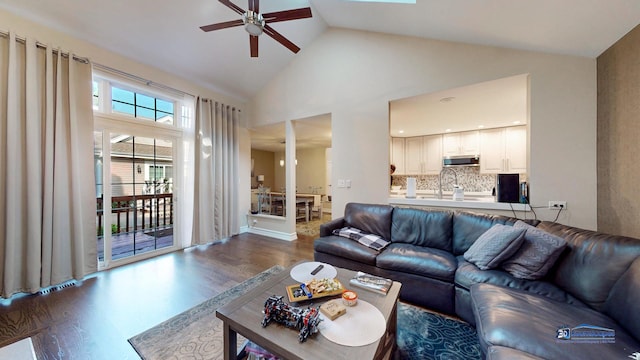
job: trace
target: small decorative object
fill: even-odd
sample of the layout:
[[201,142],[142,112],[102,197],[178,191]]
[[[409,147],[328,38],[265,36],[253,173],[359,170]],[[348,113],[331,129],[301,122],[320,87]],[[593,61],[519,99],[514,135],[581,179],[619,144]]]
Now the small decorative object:
[[272,320],[293,329],[299,330],[299,334],[298,338],[300,342],[304,342],[309,336],[318,332],[317,326],[321,320],[318,308],[309,307],[305,309],[291,307],[283,301],[283,296],[271,295],[265,302],[264,314],[265,316],[262,322],[262,326],[266,327]]
[[330,296],[339,295],[343,292],[344,288],[338,279],[333,278],[315,279],[315,278],[306,283],[302,283],[294,285],[286,286],[287,294],[290,302],[296,302]]
[[346,307],[337,299],[327,302],[320,306],[320,311],[328,318],[333,321],[340,316],[346,314]]
[[386,295],[393,282],[392,280],[369,274],[362,272],[358,272],[350,281],[351,285],[355,286],[376,292]]
[[356,292],[349,290],[347,290],[343,292],[342,297],[343,303],[347,306],[355,306],[357,303],[357,293],[354,293]]

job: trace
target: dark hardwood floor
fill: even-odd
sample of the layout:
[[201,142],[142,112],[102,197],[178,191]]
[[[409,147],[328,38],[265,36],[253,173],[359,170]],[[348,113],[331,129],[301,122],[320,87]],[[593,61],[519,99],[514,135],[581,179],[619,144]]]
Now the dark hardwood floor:
[[31,336],[39,359],[140,359],[127,339],[199,303],[276,264],[288,266],[303,260],[311,260],[313,256],[313,238],[301,236],[297,241],[289,242],[251,234],[241,234],[221,243],[187,249],[105,271],[90,276],[80,284],[42,295],[28,295],[0,301],[0,347]]

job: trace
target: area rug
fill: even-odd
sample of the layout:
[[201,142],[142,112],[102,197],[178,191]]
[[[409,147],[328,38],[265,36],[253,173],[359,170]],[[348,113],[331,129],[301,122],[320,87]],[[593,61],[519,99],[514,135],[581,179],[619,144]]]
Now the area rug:
[[321,224],[331,221],[331,214],[323,214],[322,219],[313,219],[306,223],[304,220],[296,222],[296,231],[298,234],[313,237],[319,236],[319,229]]
[[[130,339],[130,343],[144,360],[185,359],[221,359],[223,352],[222,322],[215,315],[215,310],[248,291],[271,276],[284,270],[281,266],[275,266],[202,303]],[[449,359],[481,359],[481,353],[475,329],[466,323],[456,319],[426,310],[422,308],[399,302],[397,314],[397,351],[395,359],[420,360],[436,359],[440,360]],[[242,344],[244,339],[238,336],[238,345]]]
[[[133,337],[128,340],[142,359],[148,360],[179,359],[221,359],[223,354],[223,336],[222,321],[215,316],[215,310],[247,292],[270,277],[284,270],[282,266],[276,265],[206,301],[144,332]],[[238,341],[239,346],[245,341],[240,335]]]
[[461,359],[470,360],[482,358],[480,347],[475,328],[460,320],[425,310],[421,308],[403,303],[399,303],[397,319],[397,354],[396,358],[401,359],[419,360],[432,359]]

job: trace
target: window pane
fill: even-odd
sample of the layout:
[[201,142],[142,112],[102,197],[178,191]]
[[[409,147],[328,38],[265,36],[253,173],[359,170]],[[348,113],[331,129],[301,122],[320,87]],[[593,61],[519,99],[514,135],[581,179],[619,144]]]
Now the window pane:
[[129,104],[125,104],[114,101],[112,101],[112,111],[115,112],[127,114],[132,115],[134,115],[134,106]]
[[157,99],[157,103],[156,105],[157,109],[163,112],[173,114],[174,112],[174,104],[171,102],[166,101],[159,99]]
[[121,89],[116,87],[112,87],[112,100],[114,100],[131,104],[134,104],[134,93],[131,91]]
[[97,81],[92,81],[92,85],[93,105],[93,109],[96,110],[99,108],[99,85]]
[[154,110],[141,107],[136,107],[137,112],[136,113],[136,117],[140,118],[144,118],[154,120],[155,116],[155,112]]
[[136,99],[136,104],[137,106],[141,106],[152,109],[155,107],[155,98],[145,95],[136,93],[135,95]]
[[161,123],[172,124],[173,124],[173,114],[166,113],[158,111],[156,113],[156,121]]

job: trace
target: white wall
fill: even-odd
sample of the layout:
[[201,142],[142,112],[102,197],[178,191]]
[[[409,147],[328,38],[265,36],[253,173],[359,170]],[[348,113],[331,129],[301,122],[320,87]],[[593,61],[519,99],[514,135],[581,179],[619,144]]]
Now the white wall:
[[[560,216],[559,222],[589,229],[596,229],[596,59],[520,51],[341,29],[330,29],[301,51],[286,69],[270,82],[253,101],[251,123],[257,126],[328,113],[332,116],[333,156],[332,183],[337,184],[337,179],[352,179],[351,189],[333,187],[333,217],[342,216],[345,203],[353,201],[387,204],[389,154],[388,101],[520,74],[530,74],[530,195],[533,206],[544,206],[550,200],[567,200],[567,211]],[[552,220],[557,212],[538,209],[538,218]]]

